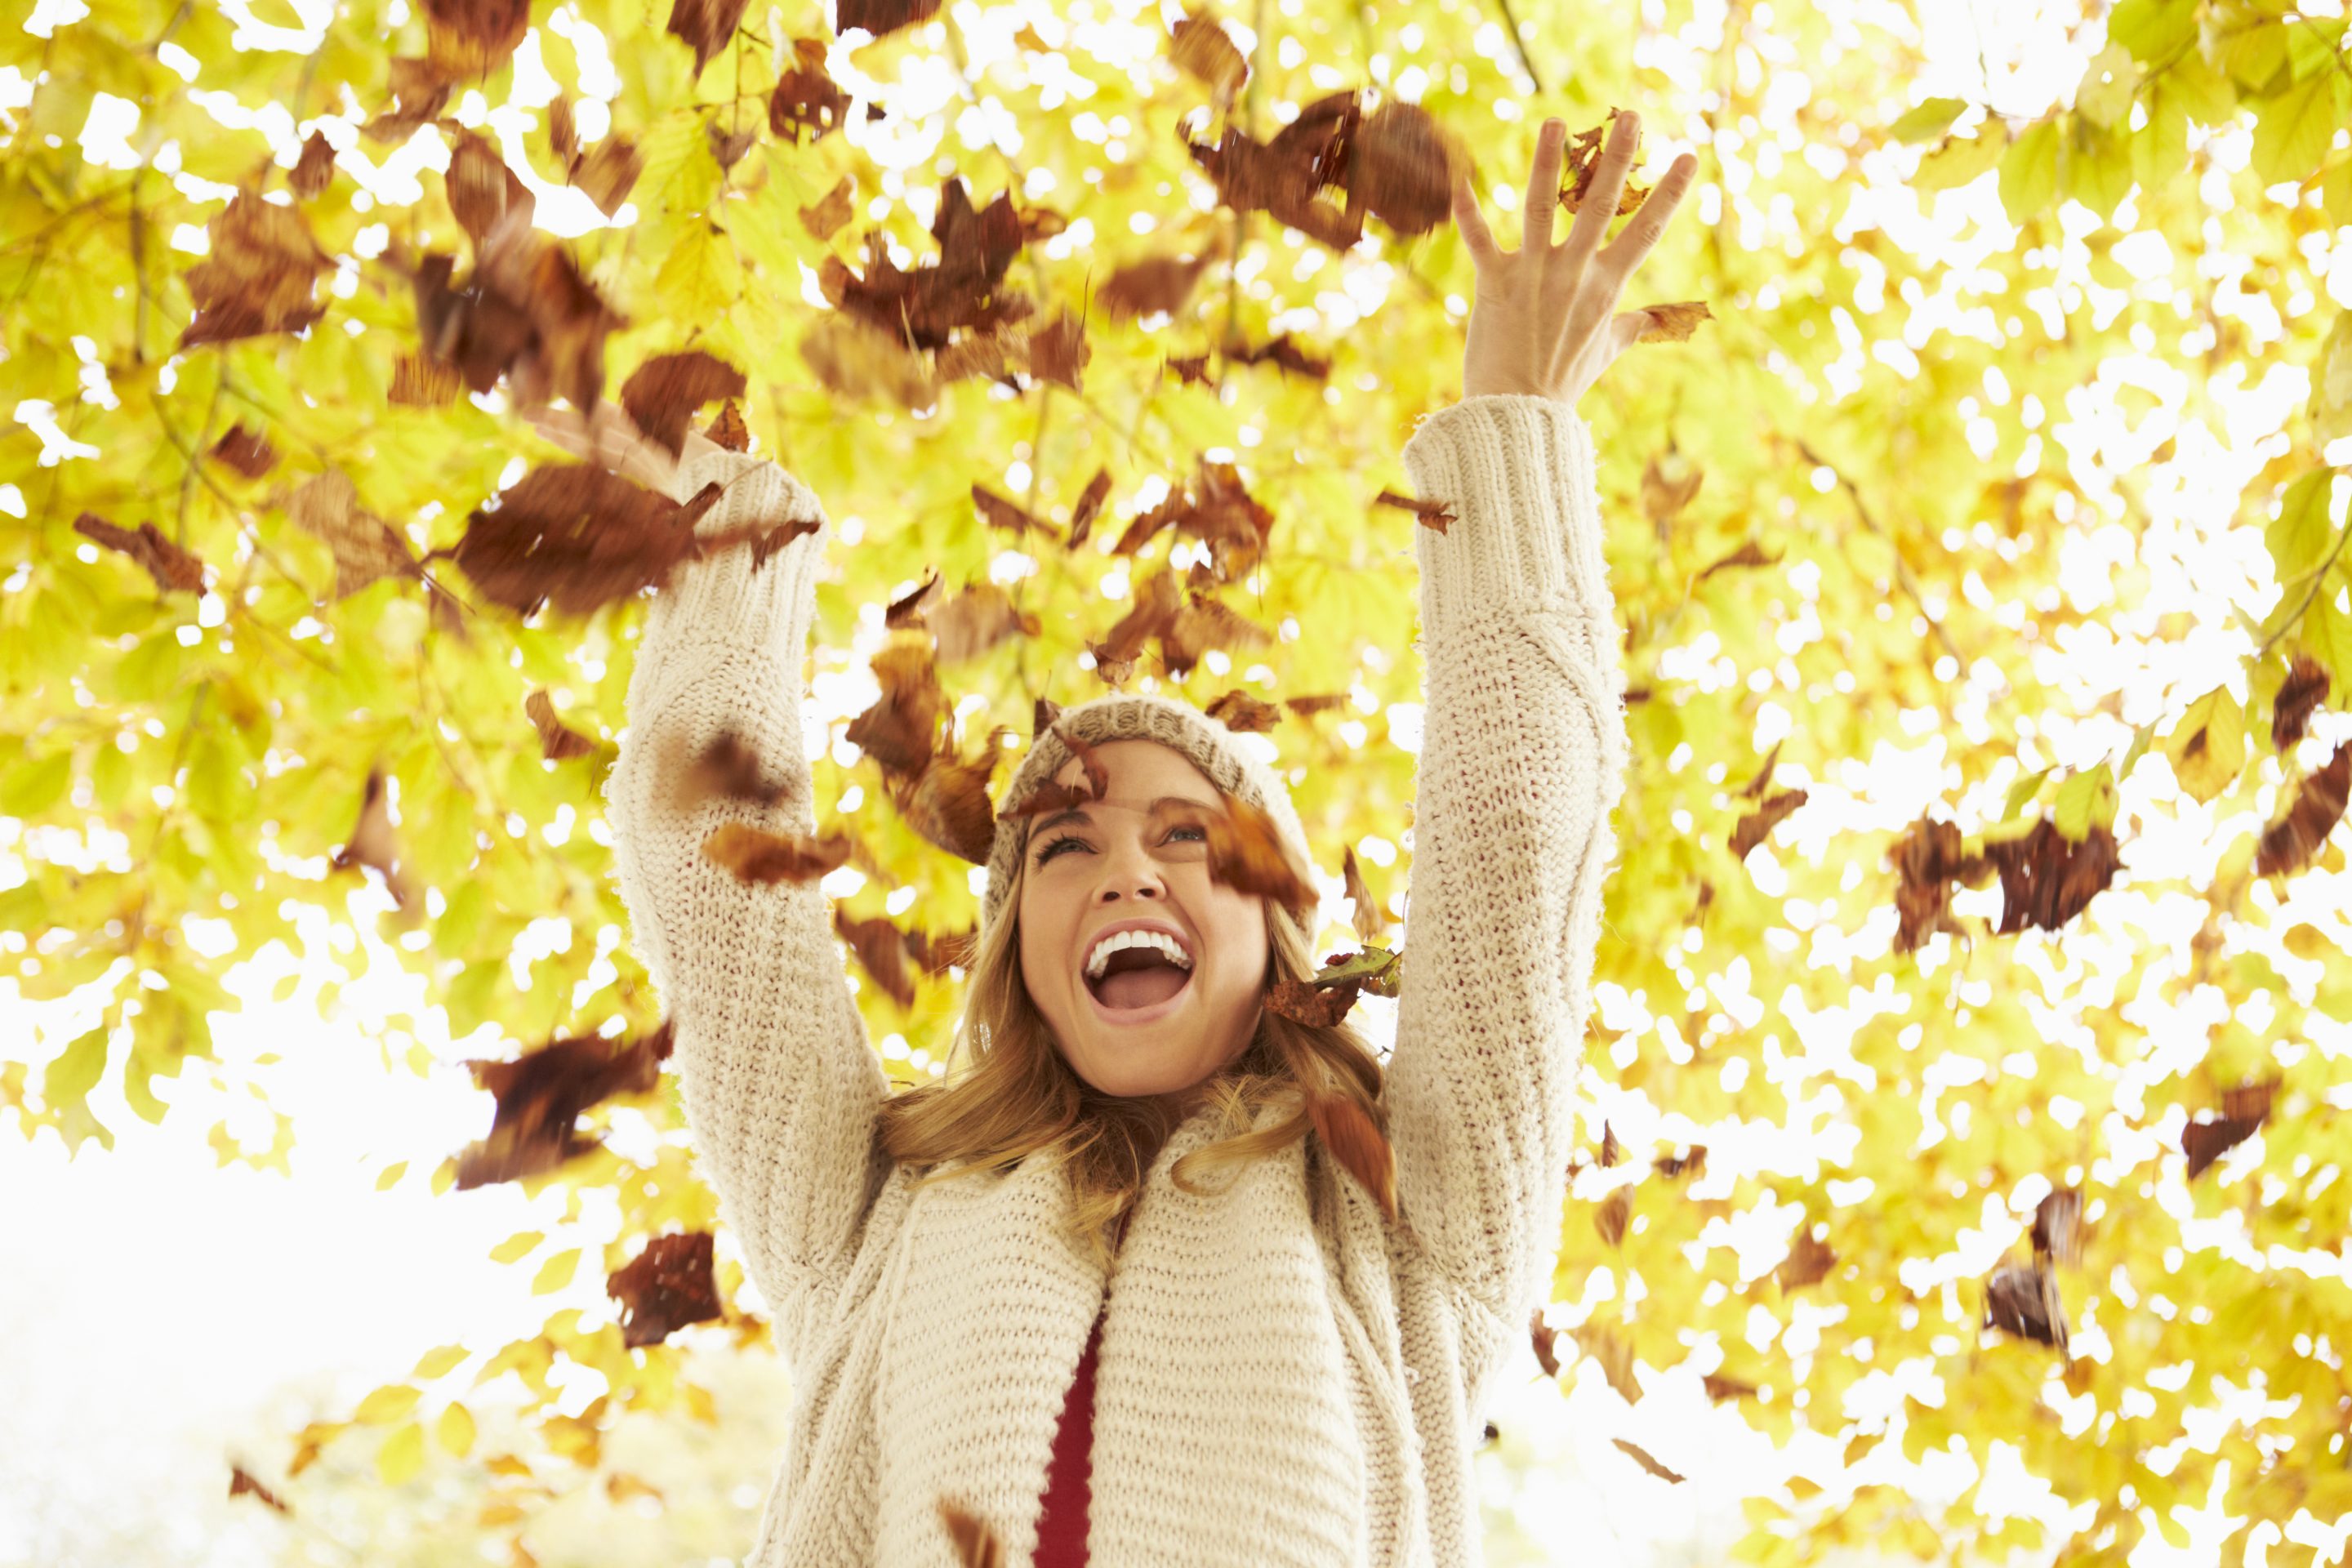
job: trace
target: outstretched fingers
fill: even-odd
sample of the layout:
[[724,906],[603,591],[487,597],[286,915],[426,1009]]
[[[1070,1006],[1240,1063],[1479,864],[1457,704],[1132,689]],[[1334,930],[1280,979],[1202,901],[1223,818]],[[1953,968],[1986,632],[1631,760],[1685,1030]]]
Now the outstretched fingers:
[[1654,187],[1623,231],[1601,254],[1600,260],[1604,269],[1620,279],[1629,279],[1654,247],[1688,190],[1696,170],[1696,159],[1685,153],[1675,159],[1664,178]]
[[1559,205],[1560,176],[1566,134],[1565,122],[1556,118],[1546,121],[1539,132],[1523,205],[1521,252],[1540,255],[1551,250],[1551,235]]
[[1475,266],[1482,269],[1492,265],[1500,256],[1499,248],[1485,221],[1472,185],[1470,170],[1466,166],[1455,174],[1453,185],[1453,205],[1454,219]]

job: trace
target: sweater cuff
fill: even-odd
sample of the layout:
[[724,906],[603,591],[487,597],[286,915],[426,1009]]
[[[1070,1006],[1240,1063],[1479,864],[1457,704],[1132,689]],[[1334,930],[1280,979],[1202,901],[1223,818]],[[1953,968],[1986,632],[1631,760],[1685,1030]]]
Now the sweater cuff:
[[1475,395],[1422,419],[1402,450],[1403,463],[1419,499],[1445,501],[1455,516],[1445,533],[1416,523],[1415,546],[1422,574],[1422,617],[1426,636],[1456,629],[1496,613],[1563,600],[1591,611],[1612,603],[1597,492],[1595,448],[1588,424],[1569,404],[1545,395],[1513,394]]
[[646,622],[648,641],[659,631],[667,644],[719,643],[774,653],[798,669],[831,523],[814,494],[803,481],[772,462],[723,450],[704,456],[678,470],[674,494],[683,503],[712,481],[724,487],[724,496],[694,525],[697,538],[708,539],[728,530],[772,526],[793,519],[815,519],[821,527],[772,552],[755,573],[748,541],[679,564],[668,586],[656,594]]

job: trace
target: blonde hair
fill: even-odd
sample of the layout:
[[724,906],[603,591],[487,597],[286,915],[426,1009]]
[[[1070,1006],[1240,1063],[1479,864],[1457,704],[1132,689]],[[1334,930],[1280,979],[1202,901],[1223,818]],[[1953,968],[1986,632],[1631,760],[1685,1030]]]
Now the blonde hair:
[[[1195,1178],[1238,1169],[1328,1126],[1368,1127],[1385,1143],[1384,1073],[1375,1052],[1352,1024],[1311,1026],[1265,1007],[1250,1044],[1200,1086],[1168,1095],[1121,1097],[1098,1091],[1070,1066],[1028,993],[1020,964],[1019,910],[1027,857],[1018,855],[1000,919],[982,937],[967,979],[964,1003],[942,1079],[895,1094],[881,1107],[883,1145],[897,1163],[928,1169],[915,1185],[984,1171],[1003,1171],[1039,1152],[1066,1170],[1071,1198],[1071,1238],[1108,1266],[1113,1226],[1132,1207],[1151,1159],[1200,1097],[1213,1109],[1213,1140],[1177,1159],[1171,1176],[1187,1193],[1207,1193]],[[1309,981],[1318,967],[1307,929],[1272,900],[1261,900],[1268,927],[1268,987],[1286,979]],[[1263,1131],[1249,1131],[1263,1107],[1290,1102],[1292,1114]]]

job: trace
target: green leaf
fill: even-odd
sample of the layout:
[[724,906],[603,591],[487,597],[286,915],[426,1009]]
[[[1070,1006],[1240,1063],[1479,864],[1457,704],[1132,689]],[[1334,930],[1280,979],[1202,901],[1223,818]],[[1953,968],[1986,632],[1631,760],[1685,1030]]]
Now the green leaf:
[[2256,118],[2251,156],[2252,168],[2265,184],[2302,182],[2315,173],[2352,102],[2352,86],[2341,71],[2330,70],[2314,76],[2273,98],[2254,104]]
[[2107,17],[2107,37],[2126,47],[2136,59],[2149,66],[2158,65],[2194,43],[2197,37],[2199,0],[2118,0]]
[[[2283,494],[2279,516],[2267,526],[2265,539],[2278,584],[2298,597],[2301,581],[2324,564],[2334,549],[2336,527],[2333,518],[2336,469],[2321,467],[2305,472],[2289,484]],[[2348,391],[2352,391],[2352,333],[2344,333],[2347,362],[2343,369]],[[2352,312],[2338,312],[2337,328],[2331,330],[2330,340],[2333,344]]]
[[721,315],[734,301],[741,289],[740,267],[724,233],[708,223],[696,223],[684,228],[662,266],[655,284],[666,310],[681,320],[704,320]]
[[73,776],[73,755],[71,750],[59,750],[44,756],[23,758],[0,776],[0,815],[26,819],[39,817],[63,798]]
[[2021,226],[2032,217],[2047,213],[2058,192],[2059,155],[2062,145],[2058,118],[2055,114],[2031,126],[2000,158],[2000,194],[2004,209],[2012,224]]
[[1964,99],[1948,97],[1930,97],[1905,113],[1888,127],[1888,133],[1893,139],[1906,142],[1921,142],[1942,137],[1969,106]]

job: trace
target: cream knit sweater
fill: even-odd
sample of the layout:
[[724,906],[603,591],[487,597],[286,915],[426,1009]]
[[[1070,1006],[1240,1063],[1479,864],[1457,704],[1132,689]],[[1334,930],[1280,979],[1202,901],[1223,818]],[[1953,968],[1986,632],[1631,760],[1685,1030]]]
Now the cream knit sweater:
[[[1387,1081],[1402,1221],[1391,1227],[1358,1182],[1304,1141],[1209,1197],[1175,1188],[1168,1168],[1211,1131],[1205,1113],[1181,1126],[1159,1153],[1108,1279],[1059,1236],[1060,1183],[1042,1160],[913,1192],[872,1139],[887,1082],[852,997],[824,894],[814,886],[746,887],[698,851],[726,820],[810,832],[815,826],[803,742],[803,659],[830,521],[751,574],[745,548],[690,565],[650,606],[627,699],[629,727],[606,787],[621,888],[641,954],[676,1025],[675,1058],[694,1139],[793,1372],[789,1435],[748,1562],[754,1568],[955,1568],[935,1501],[951,1497],[992,1524],[1013,1568],[1031,1563],[1053,1437],[1078,1361],[1107,1292],[1093,1435],[1089,1559],[1099,1568],[1456,1568],[1483,1561],[1474,1452],[1496,1373],[1543,1300],[1557,1256],[1591,973],[1624,763],[1623,686],[1588,424],[1569,406],[1534,395],[1473,397],[1421,420],[1402,456],[1418,494],[1452,504],[1450,532],[1416,526],[1426,700],[1401,1008]],[[777,808],[712,803],[667,824],[656,811],[652,762],[673,726],[690,748],[733,726],[792,786]],[[699,529],[824,514],[809,489],[775,465],[719,452],[679,476],[681,497],[715,479],[732,487]]]

